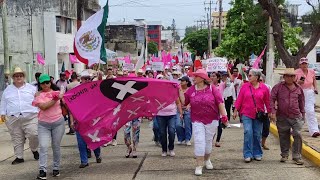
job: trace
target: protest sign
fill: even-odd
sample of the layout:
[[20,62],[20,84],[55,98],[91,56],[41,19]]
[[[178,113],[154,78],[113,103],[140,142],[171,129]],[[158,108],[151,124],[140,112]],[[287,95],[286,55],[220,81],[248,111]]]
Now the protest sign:
[[227,70],[227,59],[218,57],[213,58],[209,59],[207,61],[206,71],[209,72],[228,71]]
[[124,63],[123,68],[129,71],[134,71],[134,64],[132,63]]
[[152,70],[159,71],[163,71],[164,69],[164,63],[162,62],[153,62],[152,65]]

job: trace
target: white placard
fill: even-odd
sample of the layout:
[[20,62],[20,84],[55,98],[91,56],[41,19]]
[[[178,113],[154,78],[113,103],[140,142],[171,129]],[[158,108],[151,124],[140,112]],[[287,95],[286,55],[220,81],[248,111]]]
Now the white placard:
[[157,71],[163,71],[164,69],[164,63],[162,62],[153,62],[152,65],[152,70]]
[[227,59],[218,57],[216,57],[214,58],[208,59],[207,62],[206,71],[209,72],[226,71],[227,71]]
[[132,63],[124,63],[123,68],[129,71],[133,71],[134,69],[134,64]]

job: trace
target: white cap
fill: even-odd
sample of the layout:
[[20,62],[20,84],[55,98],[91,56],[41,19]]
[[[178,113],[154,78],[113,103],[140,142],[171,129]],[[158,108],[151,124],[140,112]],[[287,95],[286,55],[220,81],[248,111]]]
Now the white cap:
[[149,66],[147,69],[146,67],[146,71],[150,71],[151,69]]
[[175,70],[177,69],[177,66],[173,66],[172,69]]
[[170,69],[170,67],[169,66],[165,66],[165,69]]
[[141,69],[140,69],[136,72],[139,73],[143,73],[145,72]]
[[90,75],[88,71],[86,70],[84,71],[82,71],[80,75],[82,77],[90,77]]
[[156,77],[156,79],[160,79],[161,77],[161,79],[165,77],[161,74],[158,74]]

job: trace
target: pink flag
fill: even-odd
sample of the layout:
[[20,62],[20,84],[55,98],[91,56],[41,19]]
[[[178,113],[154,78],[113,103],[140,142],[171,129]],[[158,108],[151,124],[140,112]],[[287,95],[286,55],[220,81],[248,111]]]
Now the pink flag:
[[75,55],[73,55],[69,54],[69,59],[71,63],[72,64],[79,63]]
[[164,62],[164,65],[167,61],[167,56],[165,51],[162,51],[161,55],[162,59],[162,62]]
[[128,64],[132,63],[131,62],[130,57],[130,55],[124,57],[124,61]]
[[38,54],[36,55],[38,64],[43,65],[45,65],[45,61],[43,57],[42,57],[40,53],[36,53]]
[[178,97],[178,85],[173,82],[146,78],[125,78],[108,79],[101,81],[96,81],[83,84],[69,91],[64,95],[64,99],[71,112],[76,120],[77,126],[77,130],[81,135],[90,149],[95,149],[112,140],[115,134],[123,125],[132,120],[139,117],[152,117],[156,115],[158,111],[173,103]]
[[264,49],[259,56],[254,62],[253,66],[251,66],[255,69],[259,69],[259,65],[261,61],[262,57],[265,53],[266,47],[267,47],[266,45]]

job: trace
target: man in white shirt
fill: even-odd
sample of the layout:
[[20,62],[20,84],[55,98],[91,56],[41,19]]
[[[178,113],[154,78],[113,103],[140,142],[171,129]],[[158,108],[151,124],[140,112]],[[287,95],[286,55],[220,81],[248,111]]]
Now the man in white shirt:
[[14,152],[16,159],[12,162],[12,166],[13,165],[25,162],[23,158],[24,144],[27,137],[29,140],[29,144],[30,148],[34,155],[34,157],[37,161],[39,159],[38,146],[38,135],[37,131],[38,125],[38,121],[37,117],[38,113],[38,109],[32,105],[34,98],[35,94],[37,91],[36,87],[32,85],[25,82],[25,73],[17,66],[12,74],[13,84],[8,86],[4,91],[1,100],[0,110],[1,114],[1,120],[5,122],[11,136],[12,141],[14,148]]

